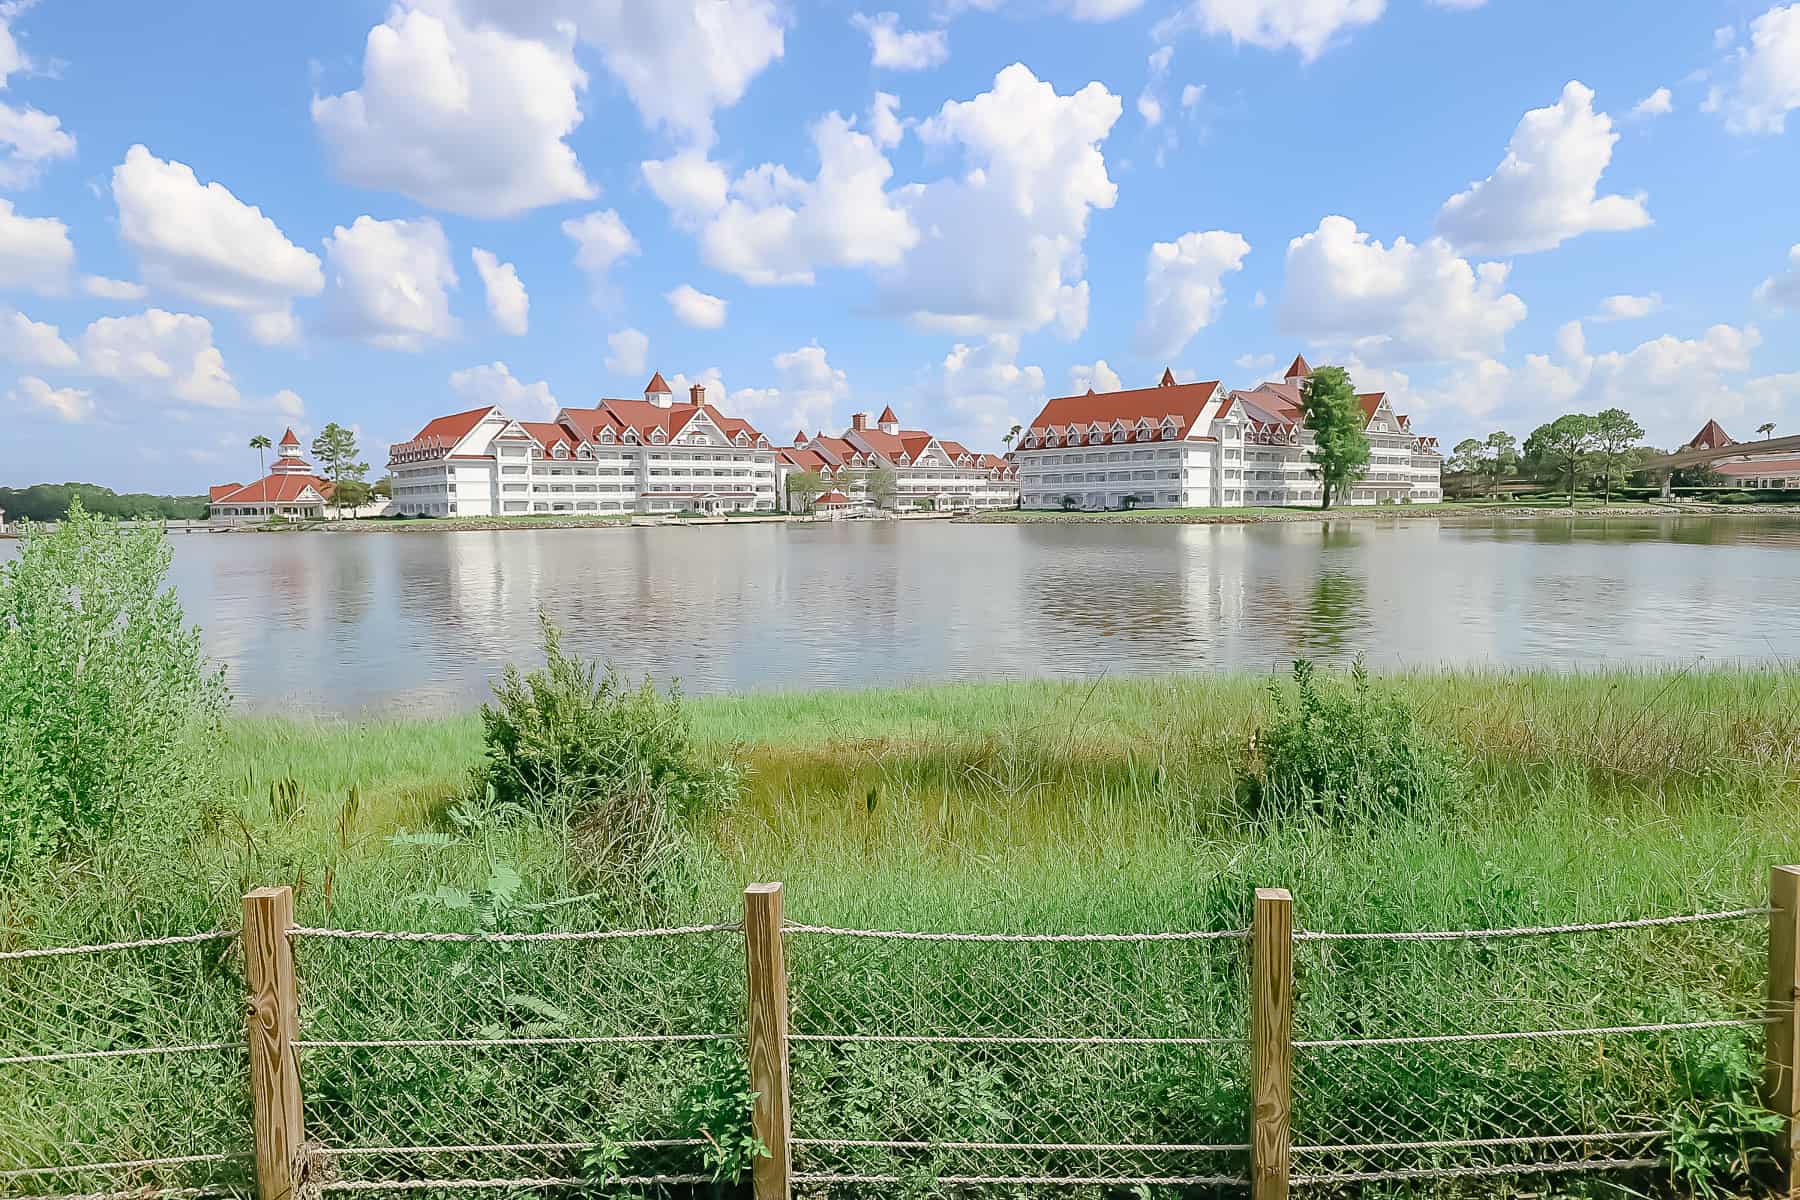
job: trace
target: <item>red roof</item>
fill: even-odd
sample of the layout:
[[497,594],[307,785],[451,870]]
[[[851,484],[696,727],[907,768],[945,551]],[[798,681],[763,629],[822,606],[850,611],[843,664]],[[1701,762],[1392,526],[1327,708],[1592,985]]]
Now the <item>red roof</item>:
[[520,426],[540,445],[546,454],[550,454],[557,442],[566,445],[571,455],[578,449],[579,439],[572,431],[560,424],[553,422],[520,422]]
[[310,475],[287,474],[273,475],[230,492],[219,488],[209,489],[209,500],[212,505],[224,504],[293,503],[310,487],[326,500],[330,498],[332,486],[329,482]]
[[850,502],[849,497],[840,491],[832,490],[818,497],[816,503],[825,504],[846,504]]
[[1712,468],[1722,475],[1735,478],[1742,478],[1800,476],[1800,458],[1755,459],[1717,463]]
[[1362,408],[1366,420],[1372,420],[1386,393],[1378,392],[1379,393],[1358,394],[1357,398]]
[[1297,355],[1286,372],[1283,378],[1304,377],[1310,376],[1312,370],[1302,355]]
[[1716,421],[1709,419],[1696,435],[1687,443],[1685,448],[1694,449],[1719,449],[1736,443]]
[[222,497],[238,490],[244,486],[240,483],[233,482],[221,485],[215,485],[209,488],[209,501],[217,501]]
[[885,408],[877,419],[877,423],[898,423],[898,419],[890,404]]
[[1172,369],[1166,367],[1164,372],[1159,381],[1159,386],[1164,387],[1176,386],[1177,382],[1172,372]]
[[645,394],[658,393],[671,393],[672,390],[661,375],[660,371],[656,371],[645,390]]
[[442,438],[453,444],[459,441],[483,419],[495,407],[490,405],[433,419],[415,435],[414,441],[421,441],[430,438]]
[[291,446],[298,447],[301,443],[290,426],[278,444],[282,449]]
[[1030,425],[1031,430],[1042,430],[1049,426],[1087,425],[1097,422],[1108,425],[1117,420],[1133,423],[1143,417],[1159,425],[1165,416],[1175,415],[1184,435],[1193,429],[1207,403],[1212,399],[1219,385],[1217,380],[1197,383],[1160,385],[1155,387],[1061,397],[1050,400]]
[[304,459],[293,456],[285,455],[270,466],[272,470],[290,469],[309,469],[310,465]]

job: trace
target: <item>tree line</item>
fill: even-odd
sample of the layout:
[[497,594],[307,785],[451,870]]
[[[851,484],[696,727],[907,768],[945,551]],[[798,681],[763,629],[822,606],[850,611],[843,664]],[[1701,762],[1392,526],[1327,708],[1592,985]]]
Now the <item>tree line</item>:
[[20,489],[0,487],[0,507],[5,520],[62,521],[75,499],[88,512],[116,518],[149,518],[163,520],[197,520],[206,517],[208,500],[205,495],[179,496],[130,493],[121,494],[98,484],[82,482],[39,483]]

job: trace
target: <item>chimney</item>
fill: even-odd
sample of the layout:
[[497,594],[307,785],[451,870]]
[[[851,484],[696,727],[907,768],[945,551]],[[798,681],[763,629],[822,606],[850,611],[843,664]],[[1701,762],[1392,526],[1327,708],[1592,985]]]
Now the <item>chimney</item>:
[[696,407],[702,406],[705,402],[705,385],[695,384],[690,387],[690,400],[692,405]]
[[869,426],[869,414],[860,412],[852,415],[852,429],[856,431],[866,431]]

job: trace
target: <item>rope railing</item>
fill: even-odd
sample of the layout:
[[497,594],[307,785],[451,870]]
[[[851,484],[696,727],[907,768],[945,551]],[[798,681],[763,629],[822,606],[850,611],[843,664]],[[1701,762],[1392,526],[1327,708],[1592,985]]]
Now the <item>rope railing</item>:
[[1766,906],[1671,916],[1625,919],[1598,922],[1502,928],[1427,931],[1373,932],[1321,931],[1298,929],[1292,934],[1295,942],[1329,941],[1381,941],[1385,942],[1481,940],[1575,934],[1673,926],[1768,917],[1772,910]]
[[94,944],[34,948],[0,951],[0,962],[73,956],[201,943],[233,939],[239,936],[240,931],[235,929],[218,929],[206,932]]
[[734,923],[708,923],[661,928],[519,932],[445,932],[360,930],[293,926],[287,932],[291,938],[328,939],[391,942],[437,943],[522,943],[581,942],[674,937],[702,934],[740,932],[741,925]]

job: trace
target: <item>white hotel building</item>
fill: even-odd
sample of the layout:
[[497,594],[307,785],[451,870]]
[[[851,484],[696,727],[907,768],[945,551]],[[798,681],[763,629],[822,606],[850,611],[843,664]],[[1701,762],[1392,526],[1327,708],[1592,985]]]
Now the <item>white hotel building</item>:
[[695,385],[686,401],[677,403],[659,371],[648,384],[643,400],[604,399],[594,408],[563,408],[548,422],[519,422],[494,405],[436,418],[409,441],[389,447],[393,512],[413,516],[480,516],[567,513],[641,513],[774,511],[778,508],[775,451],[767,438],[743,420],[725,416],[705,401],[704,387]]
[[828,490],[825,495],[839,494],[844,507],[855,508],[867,504],[867,472],[884,469],[894,471],[895,493],[891,507],[898,511],[1015,508],[1019,497],[1018,468],[1002,456],[974,453],[958,442],[920,430],[904,430],[891,406],[872,422],[866,412],[853,414],[851,426],[839,437],[828,437],[822,432],[810,439],[803,430],[795,434],[794,445],[777,451],[783,493],[788,475],[815,470]]
[[[1223,394],[1218,381],[1178,384],[1168,370],[1157,387],[1053,398],[1023,432],[1014,452],[1023,508],[1225,507],[1318,505],[1321,485],[1307,457],[1313,441],[1300,412],[1300,389],[1311,369],[1298,355],[1283,380]],[[1359,395],[1371,444],[1370,466],[1344,500],[1353,505],[1440,502],[1442,457],[1435,438],[1415,435],[1406,416],[1394,413],[1384,392]]]

